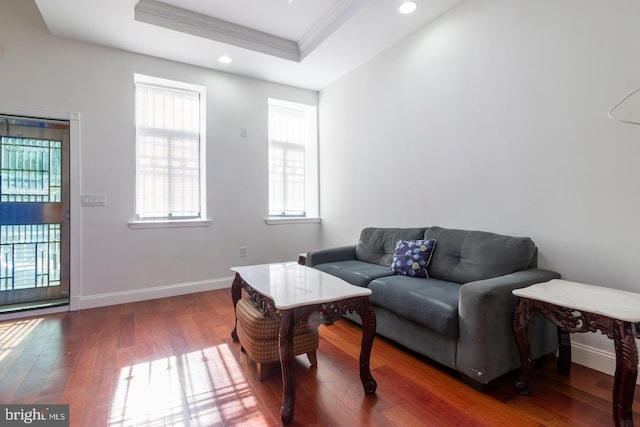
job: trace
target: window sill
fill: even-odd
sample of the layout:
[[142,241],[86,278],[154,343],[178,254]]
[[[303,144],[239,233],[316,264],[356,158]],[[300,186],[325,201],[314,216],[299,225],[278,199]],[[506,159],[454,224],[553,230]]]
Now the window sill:
[[211,225],[211,220],[164,220],[160,221],[130,221],[128,224],[129,228],[134,229],[168,228],[200,227],[207,227]]
[[298,217],[294,218],[278,217],[270,217],[265,219],[266,224],[271,225],[292,224],[315,223],[320,223],[321,219],[317,217]]

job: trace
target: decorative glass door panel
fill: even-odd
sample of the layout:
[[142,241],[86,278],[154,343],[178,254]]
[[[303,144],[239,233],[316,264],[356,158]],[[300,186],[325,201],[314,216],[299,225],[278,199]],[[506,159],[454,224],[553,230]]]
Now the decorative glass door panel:
[[0,311],[32,306],[68,303],[69,293],[69,182],[69,122],[0,115]]

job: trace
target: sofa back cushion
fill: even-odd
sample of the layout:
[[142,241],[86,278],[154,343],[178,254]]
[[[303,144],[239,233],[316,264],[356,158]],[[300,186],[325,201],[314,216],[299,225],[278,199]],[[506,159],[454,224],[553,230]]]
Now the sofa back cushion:
[[464,284],[472,281],[501,276],[536,266],[537,258],[537,249],[534,242],[529,237],[513,237],[486,232],[449,229],[438,227],[430,227],[425,230],[424,239],[437,239],[437,245],[428,269],[430,277]]
[[398,240],[411,240],[422,239],[425,232],[425,228],[384,228],[371,227],[362,229],[356,249],[356,259],[362,261],[391,267],[396,246]]

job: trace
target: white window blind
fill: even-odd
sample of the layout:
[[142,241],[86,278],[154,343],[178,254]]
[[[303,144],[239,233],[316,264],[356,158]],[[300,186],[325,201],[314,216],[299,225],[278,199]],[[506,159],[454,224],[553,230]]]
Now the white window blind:
[[305,105],[273,99],[269,99],[269,217],[313,217],[318,215],[317,208],[317,110],[315,106]]
[[204,171],[202,167],[204,158],[204,130],[203,126],[204,106],[204,88],[179,82],[174,82],[136,74],[135,94],[136,120],[136,220],[179,220],[200,219],[204,217]]

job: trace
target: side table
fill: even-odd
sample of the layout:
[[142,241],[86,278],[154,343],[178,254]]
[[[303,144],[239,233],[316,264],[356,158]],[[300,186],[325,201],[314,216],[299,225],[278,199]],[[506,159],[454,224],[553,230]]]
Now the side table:
[[534,314],[543,315],[559,328],[559,339],[560,343],[558,369],[562,373],[570,374],[571,353],[569,332],[592,332],[599,331],[614,341],[616,360],[613,394],[613,418],[616,426],[633,426],[632,406],[637,376],[638,353],[633,330],[634,323],[640,322],[640,294],[620,290],[556,279],[548,282],[535,284],[526,288],[513,290],[513,294],[519,297],[512,324],[522,365],[522,372],[515,385],[516,391],[523,396],[530,393],[532,370],[532,362],[528,336],[528,322]]

